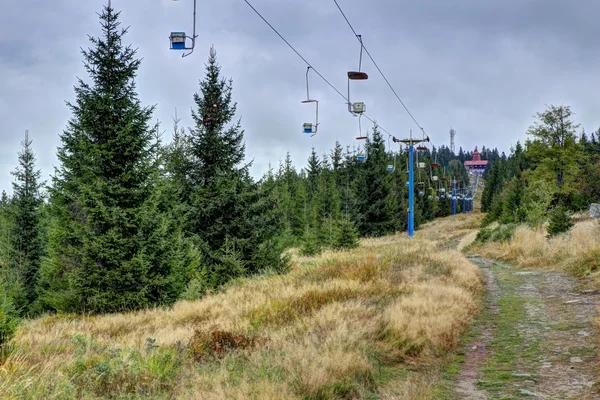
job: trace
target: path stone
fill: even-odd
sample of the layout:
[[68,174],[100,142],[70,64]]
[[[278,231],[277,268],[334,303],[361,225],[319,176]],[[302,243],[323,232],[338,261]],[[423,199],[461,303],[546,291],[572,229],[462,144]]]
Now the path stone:
[[594,217],[595,218],[600,218],[600,203],[594,203],[590,205],[590,209],[589,210],[590,216]]

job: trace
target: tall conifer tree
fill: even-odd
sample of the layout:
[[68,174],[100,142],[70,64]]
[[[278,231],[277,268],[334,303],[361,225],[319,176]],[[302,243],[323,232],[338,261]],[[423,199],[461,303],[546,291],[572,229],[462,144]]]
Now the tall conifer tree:
[[10,248],[11,222],[11,201],[5,190],[2,190],[0,197],[0,267],[2,268],[7,267],[9,262]]
[[367,158],[364,167],[360,170],[357,198],[358,220],[358,226],[360,233],[364,236],[380,236],[394,232],[394,210],[391,183],[390,179],[386,170],[387,166],[387,154],[385,148],[385,142],[377,126],[375,125],[372,132],[371,139],[366,142]]
[[44,183],[40,181],[41,172],[35,165],[36,158],[31,146],[31,141],[26,132],[25,139],[22,143],[23,149],[19,154],[19,165],[12,173],[16,179],[13,183],[12,231],[10,237],[10,268],[14,270],[24,290],[27,306],[31,305],[37,298],[36,291],[41,259],[44,249],[42,238],[40,222],[40,209],[42,202],[41,189]]
[[89,38],[94,47],[83,51],[86,69],[91,79],[91,84],[79,79],[75,104],[67,103],[73,115],[61,137],[62,143],[57,155],[61,165],[53,178],[51,196],[53,221],[49,233],[49,257],[43,264],[40,288],[42,300],[47,307],[61,311],[107,312],[173,302],[183,289],[192,269],[197,262],[193,249],[183,243],[180,235],[160,210],[161,200],[155,187],[158,179],[155,134],[156,127],[149,124],[154,107],[142,107],[135,88],[135,78],[140,62],[131,46],[124,47],[122,40],[128,30],[119,28],[119,14],[108,2],[100,16],[102,38]]
[[189,195],[185,195],[180,199],[186,206],[186,232],[197,241],[202,250],[203,258],[202,274],[208,286],[218,286],[237,276],[255,273],[266,268],[280,270],[288,264],[281,257],[281,249],[277,237],[285,225],[284,209],[278,207],[275,182],[268,178],[265,182],[254,182],[249,173],[249,164],[244,164],[245,148],[240,120],[234,121],[237,105],[233,100],[231,79],[227,80],[221,77],[221,68],[217,62],[215,49],[211,47],[204,79],[200,81],[200,92],[193,95],[196,108],[192,112],[194,127],[189,131],[187,157],[185,170],[180,171],[189,188]]

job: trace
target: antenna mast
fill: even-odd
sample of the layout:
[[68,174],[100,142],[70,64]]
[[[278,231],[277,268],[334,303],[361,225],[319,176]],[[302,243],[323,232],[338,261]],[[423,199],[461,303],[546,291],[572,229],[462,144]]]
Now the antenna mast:
[[452,153],[455,153],[455,138],[456,132],[451,126],[450,129],[450,148]]

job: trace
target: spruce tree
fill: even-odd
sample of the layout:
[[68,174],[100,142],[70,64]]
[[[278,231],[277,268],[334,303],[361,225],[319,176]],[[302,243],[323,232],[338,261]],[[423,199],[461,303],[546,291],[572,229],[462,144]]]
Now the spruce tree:
[[504,190],[504,199],[502,203],[502,210],[500,216],[500,222],[505,224],[512,223],[517,223],[524,222],[526,216],[522,206],[524,194],[524,186],[520,174],[511,179],[511,180]]
[[356,199],[357,189],[356,185],[359,166],[354,153],[350,151],[350,147],[347,146],[344,158],[343,167],[339,173],[340,177],[340,210],[345,218],[349,218],[356,223],[358,214],[357,207],[357,197]]
[[562,233],[568,232],[573,226],[574,222],[572,218],[569,214],[568,209],[560,202],[550,213],[549,224],[547,228],[548,236],[550,237],[558,235]]
[[186,231],[189,236],[194,238],[202,250],[203,260],[203,273],[209,286],[217,286],[236,276],[255,273],[265,269],[283,270],[288,264],[282,256],[282,243],[277,239],[284,227],[284,210],[278,206],[275,181],[267,179],[263,182],[254,182],[249,173],[249,164],[244,164],[245,148],[240,120],[234,121],[237,105],[233,100],[232,79],[227,80],[221,77],[221,68],[217,62],[215,49],[211,47],[204,79],[200,81],[200,92],[194,93],[195,108],[192,112],[194,127],[189,130],[186,168],[179,172],[180,178],[186,180],[189,191],[180,198],[185,207]]
[[335,237],[335,233],[340,217],[340,195],[337,189],[334,172],[329,168],[329,164],[325,155],[323,159],[322,167],[319,173],[317,185],[317,192],[313,200],[314,200],[317,215],[318,233],[319,238],[326,247],[334,243]]
[[27,308],[37,299],[37,287],[41,258],[44,252],[44,245],[42,241],[40,208],[43,200],[41,190],[44,183],[40,181],[41,171],[35,167],[36,158],[31,146],[31,141],[26,132],[25,139],[22,143],[23,148],[18,157],[19,165],[12,173],[16,179],[13,183],[13,210],[11,223],[9,268],[13,270],[24,290]]
[[340,143],[336,139],[335,145],[330,154],[331,162],[333,171],[338,172],[340,171],[343,166],[343,149]]
[[446,169],[447,173],[461,183],[461,185],[466,186],[469,184],[470,179],[467,171],[464,164],[455,159],[456,160],[451,160],[448,164]]
[[307,173],[307,192],[309,200],[312,200],[315,195],[317,191],[319,175],[322,167],[322,163],[315,151],[313,146],[311,153],[308,160]]
[[439,201],[436,213],[436,217],[443,217],[448,216],[452,214],[452,203],[450,198],[451,194],[450,195],[446,192],[444,192],[444,197],[442,200],[441,195]]
[[189,194],[184,193],[181,200],[187,205],[186,229],[189,235],[195,235],[206,243],[207,248],[212,250],[206,254],[208,264],[217,263],[221,249],[225,244],[229,228],[235,218],[240,216],[232,213],[236,195],[246,189],[243,180],[248,173],[248,165],[240,165],[244,158],[243,132],[239,120],[228,127],[236,113],[237,105],[232,99],[232,81],[220,78],[220,67],[217,63],[215,49],[211,47],[207,66],[205,79],[200,81],[200,93],[194,93],[193,98],[196,108],[191,111],[195,127],[189,130],[187,141],[189,146],[185,154],[187,158],[185,170],[177,172],[190,188]]
[[493,202],[494,196],[499,192],[501,183],[500,170],[500,162],[498,158],[492,162],[492,166],[485,186],[483,192],[482,191],[481,209],[484,212],[488,212],[490,209]]
[[339,223],[336,233],[335,240],[333,246],[334,248],[339,249],[348,250],[359,246],[359,234],[354,223],[350,218],[346,217],[342,217]]
[[93,48],[82,51],[91,84],[79,79],[75,104],[67,103],[73,115],[61,137],[62,144],[57,154],[61,164],[54,175],[51,189],[52,221],[48,238],[49,257],[43,262],[40,281],[40,297],[46,307],[60,311],[110,312],[171,303],[177,299],[197,262],[193,249],[182,241],[180,233],[161,209],[163,201],[158,190],[157,145],[154,141],[156,128],[149,125],[154,107],[143,107],[136,93],[135,79],[141,60],[136,59],[136,51],[122,43],[128,29],[120,29],[119,14],[108,4],[100,15],[102,37],[90,38]]
[[285,214],[286,234],[290,236],[289,246],[292,247],[297,243],[297,240],[302,234],[304,227],[301,217],[298,213],[297,199],[300,198],[301,203],[305,200],[302,193],[303,187],[303,183],[299,177],[293,165],[290,153],[287,151],[285,160],[281,167],[279,175],[279,185],[278,204],[283,210]]
[[435,217],[435,204],[432,195],[432,199],[429,198],[429,193],[430,195],[431,191],[427,190],[425,195],[422,199],[422,203],[423,209],[422,208],[423,218],[424,222],[428,222],[433,220]]
[[195,125],[194,129],[190,129],[191,155],[193,164],[189,171],[191,183],[197,186],[206,186],[223,176],[233,173],[241,175],[247,172],[249,165],[241,165],[245,155],[245,145],[242,140],[244,132],[241,128],[241,123],[239,119],[230,125],[237,111],[237,103],[233,101],[233,94],[232,79],[222,79],[220,75],[221,68],[218,64],[216,58],[216,50],[211,47],[204,81],[200,81],[200,93],[194,93],[193,97],[196,109],[191,111]]
[[292,247],[295,243],[295,239],[292,232],[292,204],[291,189],[285,176],[285,165],[280,161],[279,167],[276,175],[275,176],[275,189],[274,193],[276,206],[281,210],[282,227],[281,238],[284,243],[284,248]]
[[596,132],[592,133],[591,138],[590,146],[593,152],[594,151],[600,153],[600,127]]
[[321,243],[316,232],[316,227],[307,225],[304,234],[301,239],[300,254],[304,256],[309,256],[316,255],[320,253],[322,249]]
[[493,159],[489,159],[488,162],[485,167],[483,173],[482,171],[481,177],[485,180],[487,180],[491,171],[491,170],[493,163]]
[[281,208],[284,214],[286,234],[293,236],[294,228],[294,209],[293,200],[296,192],[297,182],[298,181],[297,174],[292,164],[290,153],[288,151],[284,162],[280,164],[277,179],[278,184],[277,201],[278,206]]
[[300,238],[304,236],[307,224],[309,223],[309,207],[306,186],[306,179],[298,178],[293,188],[294,189],[292,199],[292,209],[291,213],[292,217],[291,224],[292,222],[292,232],[296,238]]
[[466,161],[466,156],[464,151],[462,147],[462,145],[459,149],[458,157],[458,161],[462,164],[464,164],[465,159]]
[[164,160],[165,162],[166,176],[172,184],[173,189],[177,192],[180,197],[189,197],[190,193],[190,189],[186,178],[186,174],[189,169],[188,161],[189,157],[187,153],[190,149],[189,138],[186,134],[184,128],[179,126],[181,120],[176,113],[173,119],[173,128],[172,141],[165,148],[165,155]]
[[[0,350],[4,343],[12,339],[20,322],[19,311],[11,296],[12,289],[8,287],[11,283],[3,279],[0,282]],[[4,278],[2,275],[0,278]]]
[[331,165],[333,173],[335,178],[335,182],[338,190],[342,187],[342,171],[344,167],[344,158],[343,149],[340,143],[336,140],[334,149],[330,152]]
[[5,190],[3,190],[0,196],[0,268],[4,269],[8,264],[10,252],[10,234],[12,229],[11,226],[11,211],[10,207],[11,203],[9,198]]
[[298,177],[297,171],[295,169],[291,159],[291,155],[288,150],[287,154],[286,152],[286,157],[284,163],[283,179],[285,179],[287,183],[291,188],[293,181],[295,181]]
[[362,236],[380,236],[394,232],[394,221],[392,196],[390,182],[387,170],[387,156],[383,139],[380,131],[375,124],[372,133],[372,139],[368,140],[366,144],[367,159],[364,164],[359,176],[357,198],[358,222],[358,227]]
[[400,172],[394,180],[394,191],[396,200],[395,217],[395,226],[397,231],[406,231],[408,224],[408,192],[406,184],[406,179],[405,174]]

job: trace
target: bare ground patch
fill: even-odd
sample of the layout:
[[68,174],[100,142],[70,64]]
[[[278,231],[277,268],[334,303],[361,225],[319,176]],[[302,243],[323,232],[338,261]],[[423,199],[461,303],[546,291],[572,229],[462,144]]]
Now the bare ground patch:
[[[466,400],[470,399],[475,400],[487,398],[485,391],[477,388],[477,383],[481,376],[480,368],[487,357],[488,353],[487,347],[492,339],[494,334],[493,328],[487,324],[481,327],[480,333],[476,339],[466,344],[464,350],[466,357],[463,368],[458,376],[456,388],[456,392],[459,397]],[[492,314],[498,314],[498,308],[497,304],[500,294],[500,290],[494,281],[494,276],[489,268],[482,268],[482,272],[485,278],[486,288],[486,293],[485,309]]]

